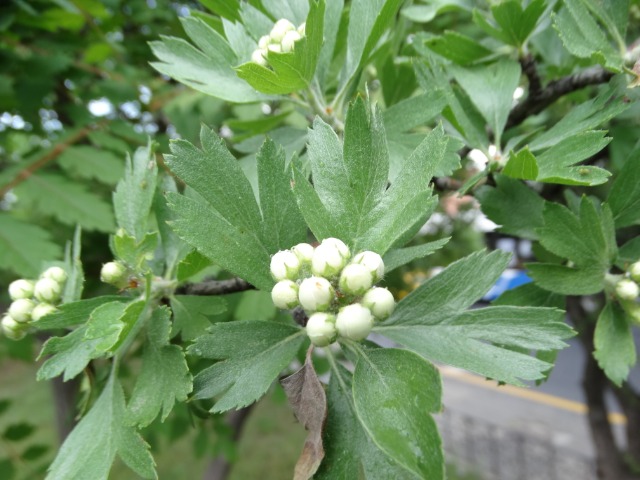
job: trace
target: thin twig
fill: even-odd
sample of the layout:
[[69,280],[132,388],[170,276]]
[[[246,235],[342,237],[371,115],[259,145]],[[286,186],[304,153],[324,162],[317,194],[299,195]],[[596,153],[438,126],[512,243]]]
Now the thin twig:
[[541,80],[538,73],[537,66],[533,57],[530,53],[529,53],[519,59],[523,72],[526,76],[528,80],[529,86],[529,96],[539,95],[542,90]]
[[256,289],[254,286],[242,279],[238,278],[233,278],[226,280],[208,280],[198,283],[188,283],[178,288],[175,293],[183,295],[208,296],[222,295]]

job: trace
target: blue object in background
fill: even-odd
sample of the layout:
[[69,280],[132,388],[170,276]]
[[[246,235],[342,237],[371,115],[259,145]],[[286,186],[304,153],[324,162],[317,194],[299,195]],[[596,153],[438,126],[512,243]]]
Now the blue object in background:
[[505,291],[513,289],[521,285],[532,282],[532,279],[528,276],[524,270],[514,269],[506,269],[499,278],[496,283],[482,299],[483,300],[489,302],[494,300],[504,293]]

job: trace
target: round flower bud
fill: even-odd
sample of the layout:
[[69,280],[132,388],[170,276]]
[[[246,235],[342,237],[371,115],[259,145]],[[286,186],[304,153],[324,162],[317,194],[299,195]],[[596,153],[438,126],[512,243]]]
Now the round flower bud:
[[251,61],[259,65],[263,66],[267,66],[268,63],[266,57],[267,53],[267,49],[266,48],[262,49],[258,49],[254,50],[251,57]]
[[340,289],[345,293],[355,295],[362,295],[373,286],[373,277],[370,271],[364,265],[358,264],[350,264],[344,268],[341,274],[339,282]]
[[337,332],[335,324],[336,320],[335,316],[327,313],[318,312],[311,315],[308,320],[306,327],[306,331],[312,344],[319,347],[323,347],[329,345],[335,341],[337,337]]
[[369,335],[373,326],[374,318],[370,310],[360,304],[356,303],[342,308],[339,312],[336,318],[336,328],[340,336],[348,338],[357,341],[364,339]]
[[35,306],[33,310],[31,316],[33,322],[37,321],[46,316],[56,312],[58,310],[53,305],[46,303],[40,303]]
[[384,264],[382,257],[378,254],[374,252],[370,251],[363,251],[355,256],[351,263],[361,264],[365,266],[373,275],[374,283],[378,282],[383,278],[385,269]]
[[314,247],[307,243],[300,243],[291,248],[291,250],[298,258],[302,264],[311,264],[312,259],[314,251]]
[[280,43],[273,43],[268,45],[268,51],[278,53],[282,53],[282,47]]
[[11,303],[8,311],[8,315],[17,322],[22,323],[30,322],[31,318],[32,312],[35,306],[35,302],[29,299],[18,299]]
[[303,308],[309,312],[324,311],[329,308],[335,297],[335,292],[329,281],[324,278],[312,276],[303,280],[299,288],[299,301]]
[[34,289],[34,294],[35,298],[41,302],[50,303],[58,301],[62,292],[62,288],[60,284],[54,280],[47,278],[42,278],[36,282]]
[[293,308],[298,305],[298,292],[299,288],[297,284],[290,280],[280,280],[273,288],[271,294],[274,305],[279,308],[284,309],[288,309]]
[[65,283],[68,277],[67,273],[64,269],[60,267],[55,266],[47,269],[41,274],[41,278],[48,278],[53,280],[61,284]]
[[281,42],[287,32],[294,30],[296,28],[289,20],[285,19],[279,19],[274,25],[270,33],[270,37],[272,42],[276,42],[277,43]]
[[349,258],[350,254],[349,248],[340,240],[333,238],[329,238],[322,241],[320,245],[315,248],[312,259],[312,271],[315,275],[327,277],[333,277],[337,276],[346,264]]
[[18,279],[20,280],[16,280],[10,284],[8,289],[11,300],[25,299],[33,297],[34,289],[34,283],[35,282],[23,279]]
[[635,300],[640,294],[640,289],[638,285],[633,281],[628,279],[623,279],[618,281],[615,287],[616,294],[620,299],[627,300]]
[[126,268],[120,262],[109,262],[103,265],[100,275],[100,279],[105,283],[117,286],[122,286],[126,281]]
[[362,304],[370,310],[376,319],[383,320],[389,317],[395,308],[395,301],[393,296],[390,291],[385,288],[376,287],[370,290],[366,293],[362,299]]
[[632,279],[637,282],[640,282],[640,261],[633,263],[629,268],[629,273]]
[[0,327],[2,331],[6,337],[12,340],[19,340],[23,338],[26,334],[24,327],[9,315],[5,315],[2,319],[0,323]]
[[271,274],[276,281],[287,279],[293,280],[297,278],[300,268],[300,260],[291,250],[284,250],[278,252],[272,256],[270,266]]
[[259,49],[266,49],[270,43],[271,41],[271,39],[269,35],[264,35],[259,39],[258,44]]
[[295,29],[286,33],[281,42],[282,52],[286,53],[290,52],[294,50],[295,42],[299,41],[302,37]]
[[297,29],[297,31],[300,35],[304,37],[306,33],[306,22],[303,22]]

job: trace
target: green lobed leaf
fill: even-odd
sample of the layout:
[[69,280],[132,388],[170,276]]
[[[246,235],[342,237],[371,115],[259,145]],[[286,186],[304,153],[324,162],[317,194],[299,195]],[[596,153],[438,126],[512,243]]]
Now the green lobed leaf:
[[150,142],[146,147],[137,149],[132,158],[127,156],[124,178],[119,182],[113,195],[113,202],[118,226],[139,241],[143,239],[147,231],[147,224],[155,192],[157,177],[157,166],[154,153],[154,145]]
[[111,206],[104,201],[97,195],[88,191],[84,186],[73,182],[60,175],[49,173],[38,173],[29,177],[29,181],[23,183],[16,188],[16,195],[27,205],[43,215],[52,216],[62,223],[74,226],[78,224],[86,230],[97,230],[103,232],[114,231],[114,221]]
[[119,156],[107,150],[97,148],[85,145],[79,145],[75,146],[71,146],[64,150],[57,159],[57,163],[66,171],[73,176],[83,179],[95,180],[108,185],[115,185],[120,179],[124,171],[124,163]]
[[539,287],[534,283],[527,283],[506,291],[502,295],[492,302],[492,305],[499,306],[519,306],[526,307],[530,306],[543,307],[549,307],[559,309],[564,309],[565,305],[565,300],[563,296],[552,292],[547,291]]
[[396,134],[409,131],[417,127],[425,125],[436,117],[446,105],[446,99],[437,91],[434,90],[405,99],[391,106],[382,113],[383,124],[388,137],[393,138]]
[[153,479],[157,477],[155,465],[148,446],[136,431],[135,427],[129,426],[125,423],[125,399],[121,384],[111,375],[100,396],[89,412],[76,426],[64,442],[48,471],[47,480],[67,479],[72,480],[84,480],[89,478],[97,480],[106,480],[108,476],[116,454],[140,477]]
[[180,346],[169,344],[169,335],[171,327],[171,311],[166,307],[162,307],[153,311],[147,330],[141,370],[138,376],[128,404],[126,416],[127,421],[142,427],[149,425],[160,412],[162,421],[166,420],[176,401],[185,401],[192,390],[192,378],[183,352]]
[[622,308],[613,302],[607,302],[598,319],[594,335],[594,356],[605,373],[618,387],[627,379],[630,369],[636,362],[636,350],[633,336],[630,325]]
[[156,217],[164,258],[166,272],[169,276],[177,270],[180,261],[184,260],[192,250],[190,246],[180,239],[168,225],[175,218],[167,203],[165,196],[167,192],[178,192],[175,180],[170,175],[161,175],[154,198],[153,209]]
[[61,328],[67,328],[81,324],[86,322],[93,311],[98,307],[106,303],[119,302],[126,303],[132,301],[127,296],[102,296],[85,299],[63,304],[57,307],[57,311],[37,321],[32,323],[32,326],[40,330],[49,330]]
[[589,295],[601,292],[604,288],[604,281],[605,273],[599,266],[580,268],[580,269],[562,265],[542,263],[526,264],[528,273],[539,286],[547,290],[564,295]]
[[177,278],[179,282],[189,279],[211,265],[211,260],[204,256],[196,250],[192,250],[179,262],[177,270]]
[[441,442],[435,421],[429,414],[438,412],[442,409],[441,398],[442,394],[440,376],[437,369],[417,354],[404,350],[386,348],[360,352],[353,376],[353,398],[358,418],[369,435],[382,451],[405,468],[420,477],[436,480],[444,478],[444,459]]
[[139,272],[145,271],[148,267],[146,265],[150,255],[152,257],[158,245],[158,233],[156,232],[145,234],[139,241],[135,238],[124,232],[118,232],[113,238],[113,250],[116,257],[124,263],[130,266],[134,271]]
[[616,225],[619,228],[628,226],[640,223],[640,148],[634,150],[627,159],[624,165],[616,177],[612,185],[607,201],[613,214]]
[[443,35],[430,38],[425,41],[425,45],[434,52],[450,60],[459,65],[465,66],[475,63],[492,54],[493,51],[485,47],[476,40],[455,31],[446,30]]
[[491,5],[491,11],[496,22],[502,30],[503,38],[507,39],[507,43],[518,47],[524,44],[535,28],[546,7],[544,0],[533,0],[523,9],[520,0],[510,0]]
[[386,253],[383,258],[385,269],[385,275],[397,268],[418,259],[423,258],[433,253],[447,244],[451,237],[447,237],[442,239],[420,245],[391,250]]
[[125,304],[117,301],[103,304],[98,307],[91,313],[86,325],[85,338],[93,344],[96,351],[99,354],[106,352],[115,352],[127,336],[144,311],[146,304],[145,300],[135,300],[128,304]]
[[0,268],[12,271],[17,274],[27,277],[34,277],[40,273],[42,262],[61,257],[61,248],[51,241],[50,234],[40,227],[21,221],[4,212],[0,217]]
[[206,333],[206,331],[212,324],[208,316],[221,314],[227,310],[227,301],[222,297],[177,295],[170,298],[171,308],[174,316],[173,321],[172,337],[180,333],[181,337],[183,341],[191,341]]
[[538,164],[536,159],[527,146],[517,153],[510,155],[510,157],[503,169],[502,173],[507,176],[518,179],[529,180],[536,180],[538,177]]
[[209,334],[201,336],[188,349],[188,354],[219,360],[218,362],[197,374],[194,379],[194,399],[218,397],[211,411],[216,413],[246,406],[258,400],[266,391],[277,376],[292,360],[305,340],[304,331],[299,328],[277,323],[257,321],[234,321],[236,322],[215,324],[211,329]]

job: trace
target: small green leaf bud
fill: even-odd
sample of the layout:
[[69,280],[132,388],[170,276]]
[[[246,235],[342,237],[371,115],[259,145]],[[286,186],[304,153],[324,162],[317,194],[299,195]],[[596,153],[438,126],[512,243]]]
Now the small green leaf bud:
[[259,49],[266,49],[270,43],[271,41],[271,39],[269,35],[264,35],[259,39],[258,44]]
[[312,276],[303,280],[299,288],[299,299],[300,303],[305,310],[311,312],[320,311],[324,311],[329,308],[335,297],[335,292],[329,281],[324,278]]
[[326,277],[328,278],[337,276],[346,264],[350,256],[350,251],[346,244],[340,240],[335,238],[328,238],[323,240],[319,246],[315,248],[312,259],[312,271],[314,275]]
[[274,305],[279,308],[284,309],[289,309],[293,308],[299,304],[298,299],[298,294],[299,288],[297,284],[290,280],[280,280],[273,288],[271,294]]
[[369,251],[363,251],[355,256],[351,263],[358,264],[362,264],[372,273],[373,277],[373,282],[376,283],[382,279],[384,275],[385,270],[384,263],[381,256],[375,252]]
[[279,19],[274,25],[270,33],[271,42],[280,43],[286,34],[288,32],[297,29],[289,20],[285,19]]
[[272,276],[276,281],[288,279],[293,280],[297,279],[300,268],[300,260],[291,250],[284,250],[278,252],[272,256],[270,266]]
[[633,263],[629,268],[629,273],[632,279],[636,282],[640,282],[640,261]]
[[18,299],[11,303],[8,311],[8,315],[17,322],[22,323],[26,323],[31,321],[32,312],[35,306],[35,302],[29,299]]
[[55,266],[47,269],[41,274],[41,278],[48,278],[53,280],[61,284],[65,283],[68,277],[67,273],[64,269],[60,267]]
[[101,270],[100,277],[102,282],[121,287],[126,283],[126,274],[127,272],[125,266],[120,263],[115,261],[104,264]]
[[56,281],[52,279],[48,278],[42,278],[36,282],[34,289],[34,294],[35,298],[41,302],[49,303],[53,303],[59,300],[62,292],[62,288],[60,284]]
[[311,263],[314,251],[314,247],[307,243],[301,243],[294,246],[291,250],[299,259],[302,264],[306,264],[310,265]]
[[10,284],[8,289],[11,300],[25,299],[32,298],[34,293],[34,282],[30,280],[20,279],[16,280]]
[[46,316],[56,312],[57,311],[56,307],[50,304],[46,303],[41,303],[36,305],[33,310],[31,315],[32,321],[36,322],[37,321]]
[[286,33],[281,42],[282,52],[284,53],[288,53],[294,50],[295,42],[299,41],[302,37],[295,29]]
[[297,28],[297,31],[303,38],[306,34],[306,22],[304,22]]
[[358,303],[355,303],[342,308],[339,312],[336,318],[336,328],[340,336],[356,341],[362,340],[368,336],[373,326],[374,318],[370,310]]
[[389,317],[395,308],[395,301],[393,296],[390,291],[385,288],[376,287],[370,290],[366,293],[362,299],[362,304],[370,310],[376,319],[383,320]]
[[8,315],[7,315],[2,318],[0,323],[0,327],[2,331],[6,337],[12,340],[19,340],[23,338],[26,334],[24,326]]
[[628,279],[623,279],[618,281],[615,287],[615,291],[617,296],[621,299],[626,300],[635,300],[640,294],[640,289],[638,285],[633,281]]
[[327,313],[318,312],[311,315],[308,320],[306,327],[306,331],[312,344],[319,347],[323,347],[329,345],[335,341],[337,337],[337,332],[335,324],[336,320],[335,316]]
[[366,266],[359,264],[349,264],[342,271],[339,282],[339,286],[342,292],[353,295],[362,295],[373,286],[373,276]]
[[263,66],[267,66],[268,64],[266,57],[267,53],[267,49],[266,48],[262,49],[260,48],[255,50],[254,50],[251,57],[251,61],[259,65]]

